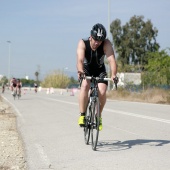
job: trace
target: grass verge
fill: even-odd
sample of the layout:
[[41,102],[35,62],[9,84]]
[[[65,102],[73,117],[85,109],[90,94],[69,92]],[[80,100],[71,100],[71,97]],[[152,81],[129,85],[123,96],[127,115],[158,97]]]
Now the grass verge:
[[107,93],[107,97],[110,99],[119,100],[131,101],[140,102],[154,103],[161,104],[170,104],[170,90],[165,90],[156,88],[152,89],[148,89],[141,92],[131,92],[126,90],[122,88],[118,88],[118,90],[113,90]]

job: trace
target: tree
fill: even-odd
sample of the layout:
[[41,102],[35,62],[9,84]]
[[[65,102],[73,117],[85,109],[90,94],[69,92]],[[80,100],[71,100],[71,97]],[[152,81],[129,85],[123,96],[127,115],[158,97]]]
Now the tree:
[[143,76],[143,80],[142,80],[145,85],[147,84],[152,85],[160,86],[161,85],[170,85],[170,57],[166,51],[164,50],[163,50],[159,52],[151,52],[147,54],[148,59],[148,63],[145,67],[145,71]]
[[141,66],[145,64],[147,64],[148,60],[147,59],[149,58],[145,58],[146,53],[149,52],[153,52],[158,51],[159,47],[159,45],[156,41],[156,37],[158,33],[158,31],[155,27],[154,29],[153,26],[150,20],[144,21],[144,17],[142,16],[134,16],[123,26],[121,26],[121,22],[118,18],[112,22],[110,26],[110,31],[112,35],[115,49],[118,54],[118,60],[121,63],[122,67],[129,64],[138,65],[140,64]]
[[23,86],[27,87],[25,86],[29,87],[27,86],[31,87],[34,87],[35,80],[25,79],[26,78],[21,78],[22,86],[25,87]]
[[39,72],[37,70],[35,73],[37,83],[39,81],[38,76],[39,76]]
[[8,82],[8,78],[5,76],[4,75],[0,81],[0,84],[7,84]]

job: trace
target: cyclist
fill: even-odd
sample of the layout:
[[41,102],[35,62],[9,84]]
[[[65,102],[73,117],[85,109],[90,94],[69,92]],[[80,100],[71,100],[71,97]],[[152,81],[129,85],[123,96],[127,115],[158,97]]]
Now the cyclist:
[[16,89],[17,83],[16,78],[12,78],[10,82],[10,83],[12,94],[14,94],[14,90]]
[[21,97],[21,91],[22,83],[19,78],[18,80],[17,78],[17,92]]
[[35,93],[37,93],[37,87],[38,87],[37,83],[34,83]]
[[[105,54],[111,69],[111,78],[114,80],[116,77],[117,71],[117,67],[114,53],[111,42],[107,39],[106,38],[106,31],[105,27],[101,24],[97,22],[92,28],[90,35],[91,36],[86,39],[82,39],[78,42],[77,53],[77,63],[78,79],[79,79],[83,76],[81,75],[100,77],[107,77],[106,69],[105,66],[104,62]],[[78,123],[81,126],[85,125],[84,124],[84,120],[86,108],[88,101],[88,92],[90,88],[90,80],[83,79],[82,84],[80,89],[79,100],[80,118],[79,116]],[[99,130],[102,130],[102,116],[101,114],[104,106],[106,102],[106,93],[108,82],[106,81],[100,81],[98,84],[99,93],[100,107],[100,119]]]
[[2,93],[6,92],[5,91],[5,84],[3,82],[2,87]]

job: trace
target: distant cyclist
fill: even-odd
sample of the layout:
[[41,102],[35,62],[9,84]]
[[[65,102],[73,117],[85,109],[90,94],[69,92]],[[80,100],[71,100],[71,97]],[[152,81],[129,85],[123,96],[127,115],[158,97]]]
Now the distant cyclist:
[[17,95],[18,93],[21,97],[21,91],[22,83],[19,78],[18,80],[17,78],[17,87],[16,85],[17,89]]
[[10,82],[10,85],[11,89],[13,95],[15,90],[16,91],[17,82],[16,78],[12,78]]
[[6,92],[5,91],[5,84],[3,82],[2,87],[2,93]]
[[34,83],[35,93],[37,93],[37,87],[38,87],[37,83]]

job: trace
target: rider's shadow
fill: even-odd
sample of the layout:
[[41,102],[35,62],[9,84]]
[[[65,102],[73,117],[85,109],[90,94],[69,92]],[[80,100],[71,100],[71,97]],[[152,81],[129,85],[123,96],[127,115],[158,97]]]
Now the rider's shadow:
[[135,146],[147,145],[153,147],[153,146],[158,147],[163,146],[167,144],[170,144],[170,140],[161,140],[145,139],[137,139],[135,140],[119,141],[114,141],[116,140],[112,141],[111,140],[107,141],[99,141],[98,144],[98,150],[106,152],[111,151],[118,151],[130,149]]

